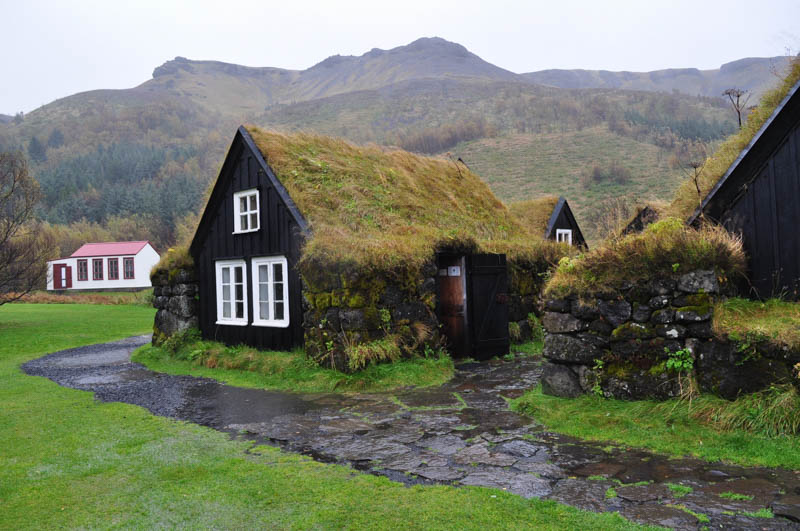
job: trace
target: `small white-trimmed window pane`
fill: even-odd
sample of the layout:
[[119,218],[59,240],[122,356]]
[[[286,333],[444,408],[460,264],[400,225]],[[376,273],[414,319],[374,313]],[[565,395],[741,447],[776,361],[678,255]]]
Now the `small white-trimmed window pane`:
[[225,285],[230,283],[230,268],[226,267],[225,266],[222,270],[222,281]]
[[231,317],[231,303],[227,301],[223,301],[223,318],[227,319]]
[[242,283],[243,275],[243,268],[240,266],[238,266],[234,268],[235,276],[235,282],[238,284]]
[[248,210],[247,207],[247,198],[248,197],[244,196],[239,198],[240,199],[239,204],[239,211],[241,212],[245,212]]
[[256,200],[256,196],[257,195],[253,194],[249,196],[250,203],[249,208],[250,211],[256,211],[257,209]]
[[253,298],[258,301],[258,316],[254,319],[253,324],[259,326],[289,327],[289,313],[286,289],[287,262],[285,256],[274,257],[254,258],[251,263],[255,278],[252,287]]
[[257,213],[251,213],[250,216],[250,227],[254,228],[258,226]]
[[230,291],[230,285],[227,285],[223,284],[222,289],[222,297],[223,301],[229,301],[231,300]]
[[248,230],[248,219],[246,214],[240,216],[240,227],[242,231],[244,231]]

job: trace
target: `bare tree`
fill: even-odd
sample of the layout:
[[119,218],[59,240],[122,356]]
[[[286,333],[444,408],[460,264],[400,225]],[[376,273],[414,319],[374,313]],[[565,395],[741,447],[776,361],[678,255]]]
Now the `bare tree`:
[[737,114],[739,130],[742,126],[742,113],[747,108],[747,104],[752,94],[748,91],[736,88],[731,88],[724,91],[722,95],[727,96],[733,109]]
[[17,300],[35,288],[42,285],[47,273],[47,259],[51,257],[54,248],[52,239],[38,231],[38,224],[34,219],[34,208],[40,197],[39,185],[29,173],[27,163],[23,154],[19,152],[0,153],[0,305]]

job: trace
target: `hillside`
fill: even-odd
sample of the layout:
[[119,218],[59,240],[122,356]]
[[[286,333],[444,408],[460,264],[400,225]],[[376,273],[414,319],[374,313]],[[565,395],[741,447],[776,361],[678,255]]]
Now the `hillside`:
[[[204,190],[216,175],[234,130],[241,122],[284,131],[305,129],[364,143],[373,142],[428,154],[461,156],[503,199],[524,199],[540,193],[566,194],[582,218],[588,239],[596,236],[592,226],[604,207],[602,199],[623,195],[635,198],[668,198],[683,175],[681,167],[700,142],[710,146],[734,130],[733,114],[721,98],[666,92],[654,81],[648,93],[632,82],[623,88],[565,88],[532,83],[529,74],[519,75],[487,63],[460,45],[436,38],[426,38],[389,50],[374,49],[360,56],[333,56],[305,70],[249,67],[219,62],[176,58],[154,69],[153,78],[132,89],[90,91],[62,98],[25,115],[21,123],[0,123],[0,149],[26,149],[46,195],[38,214],[49,222],[92,237],[121,239],[130,234],[150,234],[160,247],[167,247],[191,230],[194,214],[202,207]],[[767,83],[774,77],[745,60],[720,68],[739,87],[763,74]],[[696,90],[688,75],[673,78],[684,83],[683,93]]]
[[680,68],[659,70],[647,72],[615,72],[603,70],[573,70],[551,69],[521,74],[524,79],[534,83],[563,88],[603,88],[670,92],[674,90],[685,94],[712,97],[719,97],[724,90],[735,87],[753,92],[752,104],[756,103],[762,94],[783,76],[791,58],[786,56],[778,56],[767,58],[746,58],[724,64],[719,69],[703,70],[692,68]]

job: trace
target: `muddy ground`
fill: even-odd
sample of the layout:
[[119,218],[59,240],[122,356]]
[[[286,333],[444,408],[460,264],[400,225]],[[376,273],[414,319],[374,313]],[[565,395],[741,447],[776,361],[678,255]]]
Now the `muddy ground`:
[[[633,521],[682,529],[714,528],[743,529],[800,529],[800,472],[779,469],[738,467],[692,459],[671,459],[651,453],[578,440],[547,431],[534,420],[510,411],[506,403],[537,383],[541,373],[539,362],[527,357],[459,365],[454,379],[442,387],[383,394],[299,394],[238,388],[207,379],[156,373],[130,361],[130,352],[150,341],[147,335],[121,341],[61,351],[22,365],[27,374],[46,377],[64,386],[93,392],[98,400],[123,402],[143,406],[154,414],[192,422],[311,456],[320,461],[348,464],[357,469],[407,484],[474,485],[502,489],[527,497],[547,498],[590,511],[617,511]],[[747,515],[768,507],[776,516],[770,519]],[[692,491],[680,497],[668,484],[688,486]],[[730,491],[750,498],[733,500],[719,495]],[[701,523],[693,513],[706,515],[710,521]]]

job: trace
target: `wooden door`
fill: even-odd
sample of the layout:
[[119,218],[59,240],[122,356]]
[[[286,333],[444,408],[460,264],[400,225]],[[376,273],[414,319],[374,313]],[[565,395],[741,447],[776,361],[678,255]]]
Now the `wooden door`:
[[468,288],[467,292],[469,311],[468,319],[471,324],[471,356],[480,360],[509,353],[510,340],[508,330],[508,281],[506,256],[498,254],[477,254],[468,256]]
[[53,289],[58,290],[63,289],[63,280],[64,264],[53,264]]
[[468,328],[465,260],[464,256],[446,255],[440,255],[438,261],[438,268],[437,283],[439,318],[442,327],[442,331],[448,340],[448,346],[455,357],[465,357],[471,355]]
[[72,286],[72,267],[70,266],[66,266],[65,268],[66,282],[64,287],[68,289],[73,287]]

